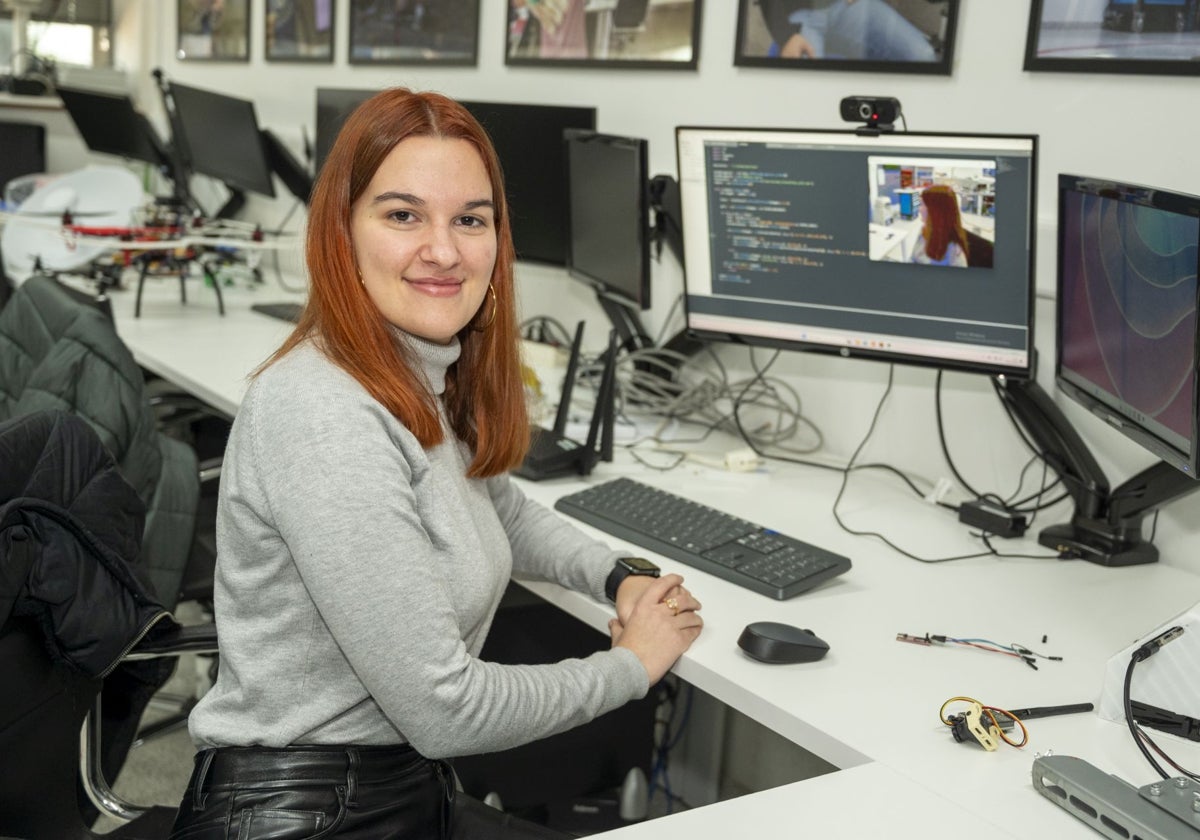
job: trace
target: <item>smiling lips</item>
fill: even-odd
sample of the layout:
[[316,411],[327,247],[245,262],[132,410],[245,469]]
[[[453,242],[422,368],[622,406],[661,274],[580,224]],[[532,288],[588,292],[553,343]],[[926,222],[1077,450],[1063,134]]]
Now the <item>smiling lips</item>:
[[435,297],[448,297],[456,295],[460,290],[463,284],[463,280],[453,279],[425,278],[404,278],[406,283],[423,293]]

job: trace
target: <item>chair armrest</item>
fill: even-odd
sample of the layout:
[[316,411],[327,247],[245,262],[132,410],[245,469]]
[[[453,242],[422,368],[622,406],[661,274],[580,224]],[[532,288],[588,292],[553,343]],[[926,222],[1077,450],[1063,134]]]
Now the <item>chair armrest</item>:
[[[94,707],[86,717],[80,735],[80,778],[85,793],[100,812],[121,822],[126,823],[145,815],[152,809],[129,803],[114,793],[104,775],[101,767],[100,748],[101,694],[97,693]],[[211,623],[185,626],[177,625],[154,634],[152,638],[144,638],[125,655],[124,660],[140,660],[181,655],[185,653],[217,653],[217,634],[215,624]]]
[[168,630],[143,639],[125,655],[125,659],[138,660],[181,655],[187,653],[217,653],[217,634],[215,623],[210,623],[194,625],[179,625]]

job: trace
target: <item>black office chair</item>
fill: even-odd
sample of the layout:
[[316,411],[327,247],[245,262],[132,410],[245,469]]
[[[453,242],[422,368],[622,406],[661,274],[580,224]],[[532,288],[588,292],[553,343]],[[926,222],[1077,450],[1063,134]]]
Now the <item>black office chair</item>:
[[[78,417],[58,411],[38,411],[0,424],[0,586],[0,671],[4,676],[4,691],[0,693],[0,752],[7,770],[0,775],[0,835],[24,840],[96,838],[90,827],[94,807],[128,825],[103,837],[162,840],[174,819],[172,808],[137,808],[112,795],[100,766],[99,700],[116,676],[139,673],[146,681],[172,667],[161,659],[189,651],[216,649],[215,627],[180,628],[150,592],[138,563],[144,508],[134,489],[120,475],[94,430]],[[84,808],[81,791],[95,806]],[[128,699],[113,693],[117,704]]]
[[[94,429],[147,510],[138,561],[162,603],[174,609],[187,579],[211,578],[212,558],[193,555],[194,533],[201,486],[198,459],[191,447],[164,434],[148,397],[142,372],[118,335],[103,301],[63,285],[50,276],[34,275],[18,287],[0,315],[0,421],[44,410],[62,410],[83,418]],[[115,778],[134,739],[142,712],[169,675],[156,674],[147,682],[139,671],[115,676],[105,685],[104,767],[107,778]]]

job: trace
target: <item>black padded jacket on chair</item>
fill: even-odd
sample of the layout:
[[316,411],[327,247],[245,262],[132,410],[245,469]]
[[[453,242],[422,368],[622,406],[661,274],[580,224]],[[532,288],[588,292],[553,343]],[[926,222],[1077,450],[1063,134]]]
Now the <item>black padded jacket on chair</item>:
[[177,632],[178,625],[141,579],[136,564],[145,509],[133,488],[120,476],[109,454],[88,423],[61,411],[34,412],[0,424],[0,664],[5,688],[0,697],[0,836],[69,838],[89,836],[77,800],[79,726],[103,680],[121,677],[132,684],[153,685],[170,673],[170,660],[121,661],[133,645]]
[[19,286],[0,314],[0,421],[41,410],[61,410],[78,415],[92,426],[114,459],[123,478],[132,485],[147,509],[139,565],[147,571],[155,592],[169,606],[174,606],[192,542],[200,488],[196,455],[189,447],[160,433],[146,392],[143,374],[111,322],[98,308],[81,300],[50,277],[34,276]]

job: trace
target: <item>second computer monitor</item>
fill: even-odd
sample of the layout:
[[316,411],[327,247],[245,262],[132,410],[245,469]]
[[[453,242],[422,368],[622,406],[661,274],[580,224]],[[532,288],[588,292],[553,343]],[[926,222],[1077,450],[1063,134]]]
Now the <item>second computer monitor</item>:
[[[560,106],[522,103],[504,103],[462,100],[463,104],[489,133],[503,170],[509,206],[513,241],[519,259],[566,266],[568,254],[568,200],[563,132],[567,129],[596,129],[596,109],[592,107]],[[345,120],[356,107],[379,91],[364,89],[319,88],[316,93],[316,163],[319,170]]]
[[472,101],[462,102],[489,133],[503,169],[509,206],[514,245],[519,259],[566,266],[568,255],[568,228],[569,198],[566,183],[566,168],[563,136],[566,129],[596,129],[596,109],[591,107],[560,106]]
[[1085,176],[1059,175],[1058,353],[1055,379],[1064,392],[1166,462],[1194,477],[1200,464],[1197,442],[1200,401],[1195,370],[1199,363],[1197,308],[1200,304],[1197,273],[1200,268],[1200,196]]
[[253,102],[206,90],[170,83],[170,94],[173,102],[172,125],[173,141],[190,171],[217,179],[234,189],[253,192],[274,197],[272,170],[261,138]]
[[647,309],[650,304],[650,245],[651,233],[648,186],[647,142],[643,139],[601,134],[592,131],[568,130],[565,136],[569,201],[569,236],[568,267],[573,276],[592,284],[603,294],[617,297],[624,304],[636,309]]
[[676,130],[686,264],[687,327],[700,337],[1026,378],[1033,374],[1033,339],[1036,137],[1020,135],[966,135],[683,127]]
[[91,151],[146,162],[159,167],[168,167],[170,163],[169,152],[144,115],[136,109],[130,98],[124,95],[59,86],[56,90],[78,131]]

